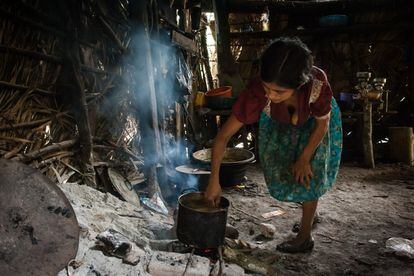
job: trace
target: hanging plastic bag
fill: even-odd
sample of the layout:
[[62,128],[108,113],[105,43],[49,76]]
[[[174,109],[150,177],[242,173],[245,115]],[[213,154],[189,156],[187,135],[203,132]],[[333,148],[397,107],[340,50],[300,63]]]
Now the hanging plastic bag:
[[386,250],[389,252],[395,253],[396,255],[401,256],[410,257],[408,258],[414,259],[414,240],[408,240],[408,239],[392,237],[393,238],[389,238],[386,242]]

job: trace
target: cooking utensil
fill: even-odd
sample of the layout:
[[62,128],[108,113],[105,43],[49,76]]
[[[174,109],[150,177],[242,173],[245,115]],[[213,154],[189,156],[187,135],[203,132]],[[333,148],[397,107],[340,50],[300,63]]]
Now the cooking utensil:
[[204,200],[204,196],[202,192],[193,192],[182,195],[178,200],[179,204],[177,223],[177,238],[183,243],[198,248],[217,248],[224,243],[228,209],[229,205],[229,201],[225,198],[221,197],[219,207],[211,207],[208,202]]
[[[220,169],[220,184],[224,187],[230,187],[241,183],[245,181],[247,165],[255,162],[255,156],[251,151],[240,148],[227,148],[224,155]],[[193,158],[202,164],[211,164],[211,149],[203,149],[193,153]]]
[[195,189],[200,191],[204,191],[208,184],[209,179],[210,175],[210,171],[195,165],[184,165],[176,167],[176,170],[179,175],[179,181],[181,186],[181,190],[182,194],[185,190]]

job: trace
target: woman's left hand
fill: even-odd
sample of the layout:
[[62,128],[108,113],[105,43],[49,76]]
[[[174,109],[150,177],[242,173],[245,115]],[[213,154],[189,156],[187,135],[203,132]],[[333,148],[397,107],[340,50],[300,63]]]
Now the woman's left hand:
[[313,178],[313,174],[310,162],[308,159],[304,158],[299,158],[293,165],[292,172],[296,181],[297,182],[303,185],[308,189],[309,189],[310,185],[310,179]]

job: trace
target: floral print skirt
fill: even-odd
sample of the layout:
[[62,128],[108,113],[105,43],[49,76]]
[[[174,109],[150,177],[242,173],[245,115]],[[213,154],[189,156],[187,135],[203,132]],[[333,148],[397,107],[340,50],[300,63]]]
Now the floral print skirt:
[[300,126],[281,124],[271,118],[263,112],[260,119],[259,128],[259,156],[269,193],[275,198],[281,201],[296,202],[312,201],[317,199],[323,195],[326,191],[332,187],[338,173],[342,148],[342,127],[340,110],[334,98],[332,101],[332,108],[330,118],[329,129],[317,149],[311,161],[311,165],[314,176],[311,181],[309,189],[298,183],[294,179],[292,172],[292,166],[300,155],[307,144],[315,123],[315,119],[311,118],[304,124]]

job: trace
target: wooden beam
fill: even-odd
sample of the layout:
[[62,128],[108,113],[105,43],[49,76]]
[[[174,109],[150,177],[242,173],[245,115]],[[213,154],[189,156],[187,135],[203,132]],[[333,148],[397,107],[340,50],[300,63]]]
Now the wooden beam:
[[196,42],[192,39],[176,31],[172,30],[171,40],[173,44],[175,44],[188,51],[195,53],[197,52],[197,47]]
[[414,24],[409,22],[399,22],[401,23],[389,24],[363,24],[351,26],[333,27],[323,27],[313,28],[301,30],[296,30],[292,29],[276,32],[269,31],[253,32],[233,32],[229,34],[232,39],[270,39],[282,36],[302,36],[325,35],[331,35],[345,33],[355,33],[359,34],[376,32],[397,31],[405,31],[414,29]]
[[228,19],[227,0],[212,0],[215,18],[215,24],[217,48],[218,71],[219,75],[219,80],[221,75],[234,69],[235,64],[231,53],[230,44],[230,29]]
[[269,0],[228,0],[228,11],[231,13],[262,13],[268,10],[275,10],[275,12],[282,14],[307,14],[311,13],[315,14],[340,13],[346,13],[355,11],[362,12],[360,11],[372,10],[378,8],[390,7],[395,8],[402,8],[406,5],[411,5],[411,0],[347,0],[325,1],[320,2],[314,1],[291,1]]

